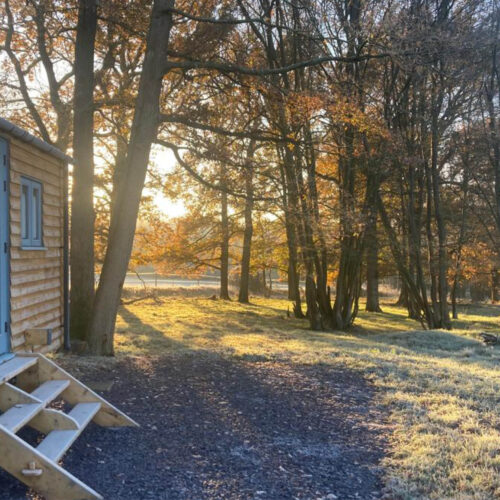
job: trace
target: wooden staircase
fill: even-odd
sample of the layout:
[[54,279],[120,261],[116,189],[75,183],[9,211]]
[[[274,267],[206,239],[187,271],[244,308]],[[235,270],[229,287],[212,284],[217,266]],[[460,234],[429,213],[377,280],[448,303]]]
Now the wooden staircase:
[[[0,466],[28,486],[45,496],[47,500],[88,500],[103,499],[100,495],[61,467],[58,462],[71,445],[91,421],[106,427],[138,426],[138,424],[62,369],[56,364],[40,354],[16,354],[16,356],[0,365]],[[45,436],[37,446],[30,445],[16,434],[23,426],[30,426]],[[51,403],[56,400],[62,400],[73,407],[68,413],[50,407]]]

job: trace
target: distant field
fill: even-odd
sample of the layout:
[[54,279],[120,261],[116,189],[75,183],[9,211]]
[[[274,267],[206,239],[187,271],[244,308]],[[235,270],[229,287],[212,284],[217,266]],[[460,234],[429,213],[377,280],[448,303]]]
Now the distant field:
[[419,324],[406,318],[406,311],[383,303],[384,314],[361,313],[355,327],[349,333],[337,332],[313,333],[307,329],[307,321],[287,318],[288,301],[281,299],[252,298],[252,306],[214,300],[202,295],[197,297],[165,296],[121,307],[117,325],[116,348],[118,356],[160,356],[164,353],[187,352],[212,352],[259,361],[291,360],[298,363],[325,364],[359,370],[360,376],[369,378],[377,386],[379,402],[387,408],[393,432],[388,437],[391,452],[383,464],[391,498],[414,499],[500,499],[500,347],[485,347],[478,337],[480,331],[500,331],[500,306],[462,306],[453,331],[422,331]]
[[[153,288],[173,288],[177,287],[188,288],[196,287],[217,288],[220,286],[220,279],[214,276],[204,276],[189,278],[185,278],[170,276],[164,276],[150,272],[137,274],[133,273],[127,273],[125,281],[125,287],[143,287],[145,286]],[[276,280],[272,282],[272,286],[274,289],[285,290],[287,287],[287,283]]]

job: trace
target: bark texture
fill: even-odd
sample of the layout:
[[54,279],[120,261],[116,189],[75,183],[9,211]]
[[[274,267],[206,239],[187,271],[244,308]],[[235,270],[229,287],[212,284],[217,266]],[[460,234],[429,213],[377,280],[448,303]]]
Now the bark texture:
[[150,25],[148,31],[145,55],[135,107],[134,117],[124,167],[124,174],[115,198],[115,209],[112,214],[107,249],[94,304],[89,333],[89,349],[93,355],[114,355],[113,339],[118,306],[131,254],[140,202],[148,165],[151,147],[156,136],[159,116],[159,101],[164,73],[163,69],[167,58],[172,19],[171,10],[174,6],[174,0],[155,0],[152,9]]
[[221,184],[225,188],[221,190],[221,246],[220,269],[221,278],[220,293],[220,298],[224,300],[230,300],[229,291],[229,228],[228,205],[228,196],[226,188],[225,190],[226,183],[225,166],[222,166],[221,177]]
[[75,50],[74,130],[73,141],[73,155],[75,162],[73,172],[71,218],[71,252],[70,256],[71,276],[71,335],[74,339],[85,340],[87,334],[94,296],[94,222],[95,218],[93,200],[94,174],[93,147],[93,121],[94,103],[93,99],[94,83],[94,54],[97,23],[97,0],[80,0]]
[[251,247],[253,232],[253,212],[254,200],[253,177],[253,164],[252,164],[255,142],[253,141],[249,146],[245,171],[245,191],[246,193],[244,215],[245,225],[244,232],[242,257],[241,264],[240,283],[238,301],[242,303],[249,303],[249,297],[250,264],[251,254]]

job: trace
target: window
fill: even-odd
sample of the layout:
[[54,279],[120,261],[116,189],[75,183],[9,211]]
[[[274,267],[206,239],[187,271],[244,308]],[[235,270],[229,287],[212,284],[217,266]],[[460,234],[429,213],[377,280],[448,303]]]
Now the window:
[[37,181],[23,177],[21,180],[21,235],[23,247],[42,247],[42,184]]

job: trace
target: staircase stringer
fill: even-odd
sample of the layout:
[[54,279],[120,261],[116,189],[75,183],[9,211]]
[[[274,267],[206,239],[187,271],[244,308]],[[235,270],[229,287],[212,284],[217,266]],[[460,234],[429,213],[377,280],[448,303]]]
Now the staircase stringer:
[[102,496],[65,470],[56,463],[50,460],[15,434],[0,426],[0,466],[23,483],[44,495],[51,500],[102,500]]
[[33,384],[38,385],[49,380],[69,380],[70,383],[60,396],[71,405],[88,402],[97,402],[101,404],[101,408],[92,420],[98,424],[105,427],[125,427],[130,426],[139,427],[139,424],[118,409],[49,359],[41,354],[25,353],[20,356],[36,356],[38,359],[37,368],[37,372],[31,371],[26,376],[21,382],[31,388]]
[[28,393],[13,385],[9,383],[5,383],[0,386],[0,411],[4,412],[13,406],[20,404],[41,404],[42,402],[38,399],[32,396]]
[[38,413],[29,423],[29,426],[35,429],[43,434],[47,434],[53,430],[78,430],[80,427],[76,420],[69,415],[61,411],[55,409],[45,408]]

